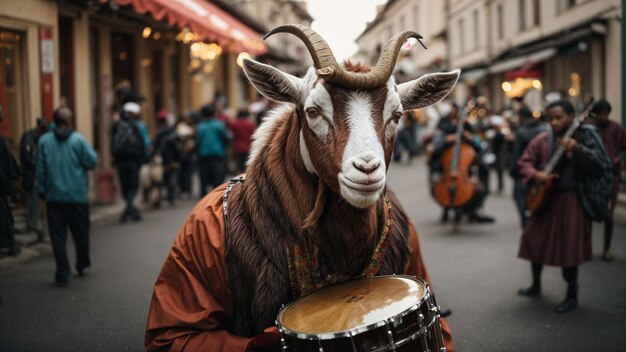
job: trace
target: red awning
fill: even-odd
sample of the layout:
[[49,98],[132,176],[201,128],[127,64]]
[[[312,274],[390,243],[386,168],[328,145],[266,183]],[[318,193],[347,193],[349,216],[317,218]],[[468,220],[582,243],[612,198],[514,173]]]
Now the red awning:
[[264,53],[268,50],[258,34],[223,10],[205,0],[113,0],[120,5],[132,5],[135,12],[142,14],[149,12],[156,21],[166,20],[171,25],[181,28],[186,28],[197,35],[197,39],[216,42],[228,50],[241,52],[246,51],[254,55],[259,55]]
[[518,78],[542,78],[543,75],[541,71],[537,70],[527,70],[522,69],[518,70],[510,71],[504,73],[504,79],[507,81],[512,81]]
[[504,79],[507,81],[512,81],[518,78],[536,78],[538,79],[543,77],[542,62],[529,62],[518,69],[505,72],[504,75]]

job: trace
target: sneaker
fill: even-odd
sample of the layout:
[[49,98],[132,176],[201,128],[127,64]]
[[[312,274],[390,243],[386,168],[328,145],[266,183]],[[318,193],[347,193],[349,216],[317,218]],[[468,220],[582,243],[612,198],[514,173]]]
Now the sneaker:
[[562,302],[556,306],[555,311],[558,313],[562,313],[567,312],[573,310],[578,307],[577,298],[567,298]]

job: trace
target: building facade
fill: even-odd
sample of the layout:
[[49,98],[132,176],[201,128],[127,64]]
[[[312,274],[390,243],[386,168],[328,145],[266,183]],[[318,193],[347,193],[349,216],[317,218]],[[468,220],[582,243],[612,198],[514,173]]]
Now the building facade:
[[[280,25],[289,24],[300,24],[309,27],[314,20],[307,10],[307,1],[289,0],[221,0],[245,13],[247,16],[252,17],[266,28],[266,32]],[[268,46],[268,50],[266,54],[258,57],[259,60],[270,64],[284,71],[297,76],[302,76],[313,62],[306,48],[298,38],[292,35],[286,34],[281,34],[270,37],[265,41]]]
[[584,104],[585,97],[606,98],[613,106],[613,119],[620,119],[622,113],[621,90],[621,18],[622,6],[619,0],[450,0],[448,4],[447,26],[449,33],[449,67],[464,70],[455,96],[460,104],[470,97],[482,95],[487,97],[495,111],[505,108],[513,97],[520,97],[534,110],[539,111],[548,98],[559,96],[567,97],[579,106]]
[[121,85],[129,86],[145,99],[142,105],[142,117],[151,130],[156,112],[164,108],[178,116],[213,100],[217,93],[226,97],[230,107],[236,108],[254,99],[240,67],[242,58],[262,55],[267,52],[258,24],[242,21],[213,3],[203,0],[174,0],[170,2],[126,0],[83,1],[79,0],[26,0],[20,1],[0,0],[0,70],[0,102],[5,112],[5,120],[0,127],[1,133],[7,136],[14,151],[18,148],[20,135],[35,125],[36,117],[41,116],[50,120],[54,108],[64,105],[72,109],[75,117],[75,126],[98,151],[100,155],[94,190],[99,188],[99,172],[110,168],[112,163],[110,152],[110,131],[116,106],[113,91]]
[[446,22],[445,1],[411,0],[391,0],[379,7],[375,19],[367,24],[366,28],[356,40],[359,47],[359,60],[371,65],[375,64],[383,47],[391,37],[402,31],[411,30],[416,32],[424,37],[423,42],[428,49],[424,51],[418,43],[416,48],[401,51],[394,73],[398,81],[408,80],[429,72],[439,71],[446,67],[447,53],[446,39],[447,33]]
[[544,105],[547,97],[566,96],[581,107],[586,97],[605,98],[613,105],[612,118],[619,120],[622,115],[622,48],[621,23],[622,5],[620,0],[449,0],[443,1],[389,0],[379,8],[378,14],[357,39],[361,60],[374,65],[384,43],[394,34],[403,30],[414,30],[423,35],[429,50],[411,49],[408,55],[401,53],[395,72],[400,81],[441,69],[462,69],[461,78],[452,95],[458,104],[464,104],[467,99],[479,96],[487,97],[494,112],[506,108],[514,97],[522,97],[536,112]]

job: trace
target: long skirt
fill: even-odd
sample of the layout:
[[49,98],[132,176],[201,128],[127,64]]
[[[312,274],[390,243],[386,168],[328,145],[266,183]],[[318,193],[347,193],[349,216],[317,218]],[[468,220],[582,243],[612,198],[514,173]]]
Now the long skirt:
[[591,222],[584,212],[576,190],[554,193],[547,208],[541,213],[531,216],[528,220],[527,225],[522,235],[518,257],[535,262],[555,266],[577,266],[592,258],[591,234]]

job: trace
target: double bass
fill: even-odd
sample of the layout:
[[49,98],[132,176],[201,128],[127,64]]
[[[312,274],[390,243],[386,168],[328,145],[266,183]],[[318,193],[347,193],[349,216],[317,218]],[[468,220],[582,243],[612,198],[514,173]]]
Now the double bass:
[[458,208],[463,206],[469,202],[474,193],[474,186],[470,179],[469,170],[475,158],[475,152],[473,148],[463,141],[463,134],[466,115],[464,113],[457,126],[454,145],[446,149],[441,156],[442,174],[433,187],[433,195],[437,203],[446,208]]

